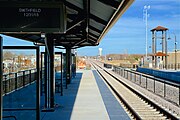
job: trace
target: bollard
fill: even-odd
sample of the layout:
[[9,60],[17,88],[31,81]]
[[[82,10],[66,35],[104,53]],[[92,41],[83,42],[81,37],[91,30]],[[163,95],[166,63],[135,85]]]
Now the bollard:
[[155,78],[154,80],[154,94],[155,92]]
[[123,77],[125,77],[125,69],[123,69]]
[[25,85],[25,71],[23,71],[23,88]]
[[180,104],[180,86],[179,88],[179,106]]
[[142,74],[139,75],[140,82],[139,83],[141,87],[141,80]]
[[166,85],[164,81],[164,99],[166,96]]
[[7,75],[3,75],[5,76],[5,87],[4,85],[5,89],[5,96],[7,92]]
[[146,78],[146,90],[147,88],[147,76]]
[[29,82],[31,85],[31,70],[29,70]]
[[128,75],[129,73],[127,69],[127,71],[127,78],[128,80]]
[[9,91],[7,92],[11,92],[11,83],[10,74],[12,73],[9,73],[9,81],[8,79],[9,83],[8,81],[9,87]]
[[17,76],[18,78],[17,73],[15,73],[15,90],[17,90],[18,86],[17,88],[18,85],[17,78]]

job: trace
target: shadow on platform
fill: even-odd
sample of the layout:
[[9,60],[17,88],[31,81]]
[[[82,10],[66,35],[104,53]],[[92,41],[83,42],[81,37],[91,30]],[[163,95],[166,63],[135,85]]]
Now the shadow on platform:
[[60,93],[57,93],[55,96],[55,103],[57,104],[56,108],[54,112],[45,112],[47,113],[42,112],[41,114],[42,120],[57,120],[55,119],[64,120],[70,120],[73,109],[77,95],[78,91],[82,76],[82,73],[78,72],[76,75],[76,77],[72,79],[71,84],[68,85],[68,89],[63,89],[63,96],[60,96]]
[[[76,98],[79,87],[81,81],[82,73],[78,72],[75,78],[72,78],[71,84],[68,85],[68,89],[63,88],[63,96],[60,95],[60,93],[56,93],[55,96],[55,103],[57,104],[56,108],[54,112],[41,112],[41,120],[56,120],[57,118],[63,120],[69,120],[71,117],[72,112],[73,108]],[[11,93],[7,95],[3,96],[3,109],[20,108],[36,108],[36,84],[34,83],[30,85],[18,90]],[[14,116],[18,119],[16,120],[35,120],[36,118],[36,111],[34,110],[29,110],[25,111],[3,111],[3,116]],[[44,105],[44,100],[42,95],[41,98],[41,107],[45,106]],[[5,118],[2,120],[10,120],[13,118]]]

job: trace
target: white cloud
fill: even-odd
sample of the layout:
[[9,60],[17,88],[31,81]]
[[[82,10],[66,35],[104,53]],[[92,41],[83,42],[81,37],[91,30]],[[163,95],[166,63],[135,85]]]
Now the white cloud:
[[151,6],[152,9],[157,10],[170,10],[174,9],[174,7],[170,5],[155,5]]
[[180,19],[180,14],[173,14],[172,16],[173,18],[177,18]]

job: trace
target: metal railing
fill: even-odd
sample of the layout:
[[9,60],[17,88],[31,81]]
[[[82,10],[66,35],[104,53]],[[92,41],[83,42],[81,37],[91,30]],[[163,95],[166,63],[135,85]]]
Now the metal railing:
[[22,71],[9,73],[7,74],[3,74],[3,94],[5,95],[17,90],[30,84],[35,81],[36,77],[36,69],[29,69],[31,70],[26,70]]
[[180,84],[168,81],[169,80],[162,79],[152,76],[138,72],[128,69],[122,68],[117,66],[113,66],[113,71],[123,77],[131,81],[148,90],[162,97],[163,97],[168,100],[178,105],[180,105]]
[[[175,64],[177,65],[173,64],[167,64],[167,69],[175,69],[175,65],[176,67],[176,69],[180,69],[180,63]],[[166,66],[164,65],[159,65],[159,68],[162,69],[166,68]]]
[[3,119],[10,119],[13,118],[11,119],[17,120],[16,116],[3,116]]

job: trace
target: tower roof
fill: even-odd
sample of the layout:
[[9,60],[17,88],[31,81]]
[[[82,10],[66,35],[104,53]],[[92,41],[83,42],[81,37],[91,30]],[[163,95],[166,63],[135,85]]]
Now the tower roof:
[[161,26],[157,26],[157,27],[151,30],[152,31],[165,31],[169,29]]
[[151,56],[169,56],[167,54],[160,52],[158,52],[154,54],[151,54]]

